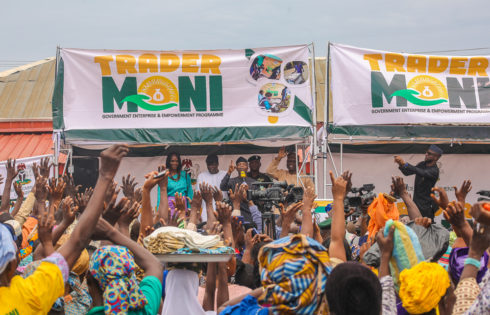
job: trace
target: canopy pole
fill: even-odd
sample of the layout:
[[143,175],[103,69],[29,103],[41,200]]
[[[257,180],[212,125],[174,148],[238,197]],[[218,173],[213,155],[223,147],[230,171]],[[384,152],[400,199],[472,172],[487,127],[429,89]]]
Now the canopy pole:
[[[312,127],[313,129],[313,136],[311,148],[312,151],[311,156],[313,160],[313,166],[314,184],[315,192],[318,193],[318,163],[317,159],[318,155],[317,140],[317,115],[316,111],[317,109],[316,102],[317,98],[316,85],[316,74],[315,70],[316,66],[315,59],[315,50],[314,43],[311,43],[312,65],[312,70],[311,74],[312,78],[312,87],[313,93],[312,97],[313,111],[312,115],[313,119]],[[310,171],[311,173],[311,166]]]

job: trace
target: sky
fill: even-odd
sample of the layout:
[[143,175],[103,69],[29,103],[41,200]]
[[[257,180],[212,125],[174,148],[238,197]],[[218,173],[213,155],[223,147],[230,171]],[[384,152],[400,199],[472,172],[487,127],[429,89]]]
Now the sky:
[[[3,1],[0,13],[0,71],[55,55],[57,46],[72,48],[160,50],[215,49],[234,49],[314,43],[316,56],[326,56],[328,41],[375,49],[403,52],[438,52],[450,55],[490,55],[490,1],[486,0],[423,0],[401,1],[362,0],[342,1],[318,0],[284,1],[182,0],[177,2],[152,0],[140,1],[117,0],[79,1],[61,0],[40,1],[26,0],[22,1]],[[478,50],[454,51],[474,48],[486,48]]]

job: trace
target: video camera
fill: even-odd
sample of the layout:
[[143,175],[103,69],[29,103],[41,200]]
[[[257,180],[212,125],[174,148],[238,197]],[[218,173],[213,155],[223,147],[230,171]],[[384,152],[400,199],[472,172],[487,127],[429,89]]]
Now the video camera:
[[373,191],[375,188],[375,184],[365,184],[358,188],[352,188],[349,193],[354,194],[354,196],[347,196],[344,200],[344,212],[348,212],[350,208],[355,208],[356,212],[360,211],[362,206],[368,205],[373,201],[376,196]]
[[481,196],[482,196],[477,199],[478,202],[483,201],[489,201],[490,203],[490,190],[481,190],[476,193]]
[[272,209],[272,205],[277,205],[280,203],[287,202],[288,204],[297,202],[302,200],[304,191],[302,187],[296,187],[293,185],[289,185],[284,181],[280,182],[256,182],[252,183],[247,192],[247,196],[248,200],[251,200],[258,205],[261,212],[269,211]]

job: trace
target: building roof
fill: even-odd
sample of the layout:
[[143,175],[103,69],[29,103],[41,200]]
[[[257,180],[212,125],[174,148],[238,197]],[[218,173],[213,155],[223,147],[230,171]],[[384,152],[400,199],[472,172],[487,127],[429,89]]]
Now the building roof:
[[52,108],[51,101],[54,88],[55,68],[56,61],[54,56],[46,59],[42,60],[9,70],[0,72],[0,121],[12,121],[21,120],[25,121],[32,120],[52,120]]
[[6,160],[9,158],[17,159],[29,157],[53,154],[53,142],[51,133],[36,134],[22,133],[17,134],[0,134],[0,161]]

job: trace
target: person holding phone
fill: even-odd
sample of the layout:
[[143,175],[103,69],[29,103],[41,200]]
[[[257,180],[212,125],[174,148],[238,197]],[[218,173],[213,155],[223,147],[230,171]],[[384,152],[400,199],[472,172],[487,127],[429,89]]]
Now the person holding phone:
[[[167,193],[169,204],[172,214],[174,210],[175,193],[181,193],[184,197],[193,198],[193,192],[191,180],[190,175],[182,169],[182,163],[181,158],[179,153],[175,152],[171,152],[167,155],[166,162],[166,168],[169,172],[168,176]],[[160,187],[158,187],[158,191],[157,208],[158,208],[160,201]]]

